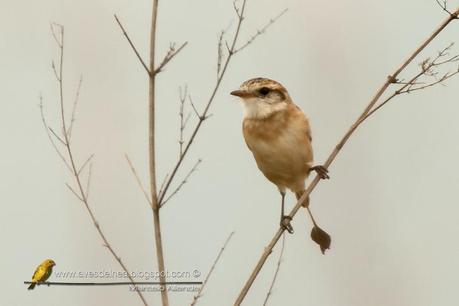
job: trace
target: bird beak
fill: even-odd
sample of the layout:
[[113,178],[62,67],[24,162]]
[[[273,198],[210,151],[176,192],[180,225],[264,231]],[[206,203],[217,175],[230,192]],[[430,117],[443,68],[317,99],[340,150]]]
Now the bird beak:
[[235,90],[230,93],[231,95],[241,97],[241,98],[250,96],[251,95],[250,92],[249,92],[245,90]]

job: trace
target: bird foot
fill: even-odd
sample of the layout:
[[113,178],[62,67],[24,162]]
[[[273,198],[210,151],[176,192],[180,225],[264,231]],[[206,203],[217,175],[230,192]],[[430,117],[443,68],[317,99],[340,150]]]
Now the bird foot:
[[294,230],[290,222],[292,219],[293,218],[287,215],[285,215],[281,217],[280,225],[283,229],[288,231],[291,234],[295,233],[294,232]]
[[328,171],[324,166],[320,165],[315,166],[310,168],[311,171],[315,171],[319,176],[322,179],[328,179],[331,177],[328,175]]

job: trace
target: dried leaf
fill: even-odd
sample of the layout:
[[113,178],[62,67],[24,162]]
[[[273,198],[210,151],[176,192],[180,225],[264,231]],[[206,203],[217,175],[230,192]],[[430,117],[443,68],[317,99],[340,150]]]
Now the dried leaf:
[[330,248],[331,240],[331,236],[319,227],[318,226],[314,226],[311,232],[311,237],[313,241],[317,243],[320,247],[322,254],[325,254],[325,251]]

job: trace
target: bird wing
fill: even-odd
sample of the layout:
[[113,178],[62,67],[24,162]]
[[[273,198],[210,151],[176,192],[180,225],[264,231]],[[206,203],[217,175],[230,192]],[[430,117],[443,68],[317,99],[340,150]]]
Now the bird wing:
[[32,281],[37,281],[39,272],[40,270],[40,266],[38,266],[34,272],[32,276]]
[[32,277],[32,281],[39,282],[44,280],[42,279],[46,276],[47,268],[43,265],[39,265],[41,266],[38,266],[34,273]]

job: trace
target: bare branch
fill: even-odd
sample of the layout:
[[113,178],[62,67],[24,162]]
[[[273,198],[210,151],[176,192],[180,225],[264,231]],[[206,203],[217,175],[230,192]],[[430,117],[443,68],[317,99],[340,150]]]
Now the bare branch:
[[71,115],[71,119],[69,127],[67,131],[68,137],[70,141],[73,127],[76,117],[76,111],[77,105],[79,101],[80,94],[83,78],[83,77],[81,74],[80,77],[77,89],[75,96],[75,100],[74,101]]
[[64,145],[66,145],[65,141],[59,137],[55,131],[50,127],[48,127],[48,128],[55,137],[60,142]]
[[440,84],[444,85],[443,83],[450,78],[458,74],[459,72],[459,68],[458,70],[453,72],[449,72],[445,74],[439,79],[438,80],[422,86],[409,88],[403,91],[398,92],[400,93],[400,94],[413,92],[416,91],[425,89],[431,87],[435,85]]
[[[431,43],[433,39],[449,25],[459,14],[459,8],[439,25],[437,29],[400,65],[393,73],[387,77],[385,81],[375,94],[361,114],[347,131],[331,153],[323,165],[327,169],[328,169],[349,139],[365,118],[389,87],[391,85],[397,82],[397,77],[419,54],[425,47]],[[268,245],[264,250],[259,260],[245,284],[235,302],[234,306],[240,306],[259,273],[270,254],[285,230],[283,227],[279,227]],[[319,175],[316,175],[297,202],[288,216],[293,219],[298,211],[307,200],[309,196],[321,179],[320,179]]]
[[148,148],[149,164],[150,190],[150,197],[152,205],[154,235],[156,255],[156,260],[159,273],[159,278],[161,286],[161,298],[163,306],[169,306],[168,291],[165,284],[166,280],[165,272],[166,270],[164,257],[160,219],[160,207],[158,199],[157,187],[156,158],[156,133],[156,78],[157,74],[155,69],[156,65],[156,38],[158,7],[158,0],[153,0],[152,7],[151,27],[150,32],[149,66],[148,93]]
[[[61,48],[64,46],[62,44],[63,40],[62,32],[63,26],[60,24],[56,23],[52,22],[54,23],[50,23],[50,29],[53,37],[57,45]],[[56,32],[56,28],[58,29],[60,37],[58,37],[58,35]]]
[[284,9],[283,11],[278,14],[278,15],[271,19],[269,21],[264,27],[259,30],[257,30],[256,34],[255,34],[245,43],[240,47],[233,51],[236,53],[242,50],[252,43],[253,43],[256,38],[261,35],[265,33],[267,29],[277,21],[283,15],[288,11],[288,9]]
[[56,153],[57,153],[59,157],[64,163],[68,169],[71,172],[71,168],[69,164],[65,158],[63,154],[57,147],[57,146],[54,141],[50,132],[51,131],[46,121],[44,113],[43,100],[42,96],[40,94],[39,100],[40,98],[40,102],[39,106],[40,108],[40,113],[43,125],[46,132],[49,140]]
[[68,187],[68,188],[79,200],[83,202],[83,200],[77,192],[67,183],[64,184]]
[[185,185],[190,177],[197,169],[197,168],[202,161],[201,159],[198,159],[196,163],[195,164],[182,181],[172,193],[162,202],[160,202],[160,207],[163,207],[172,197],[178,193],[183,186],[184,185]]
[[444,74],[441,78],[433,82],[417,82],[423,76],[433,77],[435,78],[438,73],[433,69],[443,65],[457,61],[458,56],[453,56],[444,60],[439,61],[449,55],[449,51],[453,45],[452,43],[445,48],[437,53],[437,56],[432,60],[429,58],[422,61],[419,65],[421,67],[421,71],[414,75],[409,81],[401,83],[402,82],[397,81],[397,84],[404,84],[396,90],[384,100],[375,107],[362,118],[359,124],[360,124],[371,116],[394,98],[399,95],[416,91],[428,88],[437,84],[441,84],[458,73],[457,71]]
[[223,39],[225,32],[222,30],[219,36],[217,50],[217,78],[219,76],[223,59]]
[[128,42],[136,55],[138,59],[148,74],[149,76],[151,73],[149,69],[140,55],[129,36],[118,18],[116,14],[115,13],[114,18],[115,18],[117,23],[121,29]]
[[237,6],[237,0],[233,0],[233,8],[236,14],[241,21],[243,18],[243,12],[241,12],[239,8]]
[[55,77],[58,82],[59,80],[59,78],[56,68],[54,61],[52,61],[52,67],[54,74]]
[[[55,27],[52,25],[52,32],[58,46],[60,55],[60,62],[58,72],[58,80],[60,107],[60,116],[66,151],[69,161],[69,167],[78,188],[76,192],[68,183],[67,186],[78,199],[83,203],[85,208],[88,213],[93,224],[103,243],[107,248],[118,263],[125,272],[131,282],[134,284],[134,281],[129,270],[110,244],[98,222],[89,204],[88,196],[91,173],[89,170],[86,193],[83,187],[82,181],[78,171],[78,168],[76,164],[73,151],[69,140],[69,136],[67,132],[67,123],[65,117],[65,108],[63,86],[63,76],[64,54],[64,29],[61,25],[57,26],[61,35],[59,37],[55,32]],[[144,305],[148,305],[143,295],[140,291],[136,291],[141,300]]]
[[275,272],[269,289],[263,304],[263,306],[266,306],[270,297],[272,294],[273,288],[276,282],[277,278],[279,272],[283,257],[283,255],[285,247],[285,233],[283,233],[282,238],[281,250],[280,253]]
[[158,198],[160,198],[163,192],[164,187],[166,183],[167,182],[169,177],[169,173],[167,173],[163,180],[163,183],[162,181],[161,186],[158,193]]
[[86,193],[85,195],[86,199],[89,199],[89,195],[91,179],[92,175],[92,163],[90,163],[89,166],[87,181],[86,188]]
[[227,28],[223,30],[220,32],[217,47],[217,79],[218,79],[221,69],[223,60],[224,58],[223,43],[224,37],[227,32],[230,28],[232,24],[232,22],[230,22]]
[[81,173],[84,169],[87,164],[91,161],[94,156],[94,154],[91,154],[82,165],[80,168],[77,172],[78,175],[82,174]]
[[445,0],[441,3],[439,0],[435,0],[439,6],[440,6],[442,10],[449,14],[452,18],[456,19],[458,18],[458,14],[457,13],[455,14],[448,10],[447,5],[447,1]]
[[169,62],[171,60],[188,44],[188,42],[184,42],[176,51],[175,46],[175,44],[171,44],[169,49],[167,53],[158,67],[154,70],[154,74],[157,74],[162,71]]
[[180,124],[179,148],[179,156],[182,155],[183,151],[183,143],[184,145],[183,135],[189,116],[185,121],[184,116],[184,107],[186,99],[187,93],[187,86],[185,86],[183,93],[181,88],[179,88],[179,94],[180,106],[179,110]]
[[148,195],[148,193],[142,183],[139,176],[138,175],[136,170],[127,154],[125,154],[125,157],[130,168],[130,169],[134,176],[138,185],[142,192],[150,207],[152,205],[151,201]]
[[191,105],[194,112],[196,116],[200,119],[206,120],[205,119],[207,118],[202,118],[201,115],[197,109],[192,99],[191,95],[188,95],[188,99],[190,104]]
[[224,244],[220,250],[206,277],[198,292],[194,297],[192,302],[190,306],[194,306],[202,295],[202,291],[203,291],[208,281],[214,270],[220,259],[230,240],[234,234],[234,231],[230,233]]

